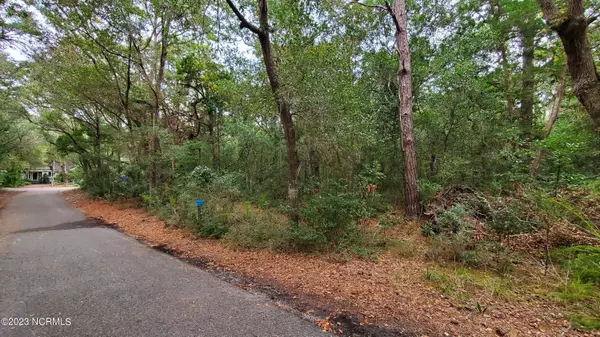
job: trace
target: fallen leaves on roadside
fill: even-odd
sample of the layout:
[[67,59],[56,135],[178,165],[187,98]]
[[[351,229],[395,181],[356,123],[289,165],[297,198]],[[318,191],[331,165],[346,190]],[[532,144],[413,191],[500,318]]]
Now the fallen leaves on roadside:
[[[558,336],[564,333],[563,319],[554,315],[561,310],[540,299],[511,302],[490,298],[486,305],[493,306],[496,315],[479,315],[471,309],[457,305],[430,286],[424,275],[432,265],[418,258],[403,259],[387,254],[381,256],[378,263],[357,259],[345,262],[333,261],[324,256],[276,253],[267,251],[239,251],[225,247],[215,240],[193,238],[192,232],[185,228],[166,227],[164,222],[143,210],[100,200],[88,200],[81,191],[70,191],[62,194],[66,199],[81,210],[89,217],[101,217],[108,223],[114,224],[126,233],[157,246],[166,247],[184,258],[199,258],[212,268],[231,271],[259,283],[282,287],[294,302],[303,302],[306,307],[330,308],[332,312],[345,312],[356,313],[362,317],[360,328],[373,325],[394,327],[404,331],[418,331],[428,335],[467,336],[496,336],[496,330],[490,327],[509,327],[516,336]],[[350,333],[329,318],[315,322],[322,330],[337,334]],[[571,330],[564,336],[599,336],[593,333],[585,333]],[[527,323],[535,319],[540,319],[538,328],[534,329]]]

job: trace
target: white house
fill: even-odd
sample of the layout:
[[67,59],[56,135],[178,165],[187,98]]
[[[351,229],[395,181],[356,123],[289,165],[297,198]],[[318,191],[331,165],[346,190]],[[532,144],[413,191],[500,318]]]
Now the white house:
[[[34,167],[24,170],[24,180],[34,183],[42,183],[44,179],[44,175],[48,177],[48,181],[50,182],[54,181],[54,177],[62,172],[62,168],[61,164],[56,161],[52,161],[48,166]],[[76,165],[70,164],[66,164],[66,170],[72,169]]]

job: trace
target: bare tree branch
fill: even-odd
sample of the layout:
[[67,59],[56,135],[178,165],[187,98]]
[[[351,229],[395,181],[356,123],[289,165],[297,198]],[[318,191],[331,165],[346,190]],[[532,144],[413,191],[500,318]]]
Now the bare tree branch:
[[[388,11],[388,7],[390,6],[374,5],[373,5],[362,3],[358,0],[354,0],[349,3],[350,4],[355,4],[360,5],[364,7],[371,8]],[[387,1],[386,4],[387,5]]]
[[227,3],[237,17],[240,21],[240,28],[246,28],[248,29],[255,34],[260,35],[264,34],[264,33],[260,28],[253,24],[248,21],[235,5],[231,0],[226,0]]
[[400,30],[400,26],[395,16],[392,8],[389,2],[385,0],[385,6],[379,5],[373,5],[362,3],[358,0],[354,0],[349,3],[350,4],[356,4],[364,7],[377,9],[379,10],[383,10],[389,13],[394,23],[397,32],[398,31]]

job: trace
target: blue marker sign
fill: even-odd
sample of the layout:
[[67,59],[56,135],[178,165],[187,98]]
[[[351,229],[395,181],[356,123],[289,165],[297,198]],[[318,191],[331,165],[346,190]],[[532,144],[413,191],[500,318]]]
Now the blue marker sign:
[[204,204],[204,200],[196,200],[195,203],[196,207],[199,207],[203,205]]

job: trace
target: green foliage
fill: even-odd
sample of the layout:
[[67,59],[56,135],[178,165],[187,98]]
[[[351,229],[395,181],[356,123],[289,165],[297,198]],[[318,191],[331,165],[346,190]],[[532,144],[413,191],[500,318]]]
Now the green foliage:
[[425,235],[432,236],[440,234],[457,234],[469,228],[470,224],[466,218],[469,214],[463,205],[457,204],[437,215],[435,220],[426,223],[421,227],[422,231]]
[[558,248],[552,251],[551,256],[552,260],[558,263],[569,272],[571,278],[585,284],[600,284],[600,247],[588,246],[574,246],[572,247],[564,247]]
[[323,249],[327,243],[327,239],[323,233],[318,229],[311,226],[305,226],[301,225],[299,226],[293,226],[290,231],[290,241],[293,246],[294,250],[301,251],[318,251]]
[[11,170],[4,173],[0,173],[0,180],[2,184],[2,186],[7,187],[19,187],[25,185],[25,182],[23,178],[23,174],[20,172],[16,170]]
[[514,281],[502,275],[492,274],[461,267],[453,267],[451,268],[440,268],[433,270],[426,270],[424,277],[446,296],[462,305],[468,306],[479,313],[482,314],[493,308],[482,303],[475,298],[478,292],[484,292],[498,298],[507,299],[514,297],[514,288],[519,285],[514,284]]
[[213,170],[207,167],[203,166],[196,166],[192,171],[189,176],[190,182],[198,186],[205,186],[211,183],[216,179],[216,175]]
[[78,166],[74,168],[69,172],[69,179],[72,183],[77,184],[81,184],[83,180],[84,174],[84,172],[81,166]]
[[597,178],[597,179],[589,181],[586,184],[586,188],[596,195],[600,195],[600,178]]
[[315,241],[315,246],[321,245],[327,242],[334,244],[339,243],[349,238],[356,233],[357,227],[356,222],[360,214],[365,212],[364,204],[356,193],[346,191],[341,182],[334,182],[323,188],[320,193],[316,194],[307,200],[301,209],[300,214],[303,219],[303,223],[293,232],[294,237],[301,241],[300,246],[305,246],[311,239]]
[[600,298],[600,290],[596,285],[580,281],[580,280],[575,279],[571,280],[559,288],[558,291],[554,292],[553,295],[561,299],[572,302],[578,302],[590,300],[594,301]]
[[396,256],[403,258],[408,258],[412,257],[416,255],[416,245],[410,241],[402,239],[390,239],[386,241],[386,249]]
[[600,329],[600,319],[598,316],[580,315],[570,315],[566,318],[569,318],[574,326],[572,327],[587,330],[596,330]]
[[419,195],[420,201],[422,205],[427,205],[440,190],[442,190],[442,186],[438,183],[429,180],[421,179],[418,183]]
[[544,226],[543,220],[538,215],[543,212],[538,206],[531,194],[526,194],[519,197],[501,197],[494,200],[491,205],[490,219],[486,223],[487,227],[502,238],[511,235],[522,233],[530,233]]
[[385,173],[382,172],[381,164],[377,161],[373,161],[370,165],[365,165],[362,171],[359,175],[359,178],[363,187],[369,184],[377,184],[381,182],[385,177]]
[[[400,256],[410,255],[410,243],[383,239],[387,231],[405,221],[391,214],[390,207],[402,204],[403,171],[398,109],[398,58],[389,48],[394,42],[394,23],[388,14],[337,1],[303,2],[276,1],[270,4],[269,25],[277,34],[270,35],[280,86],[277,96],[291,106],[299,163],[287,163],[288,150],[277,105],[260,57],[259,43],[241,51],[235,41],[250,38],[245,30],[233,29],[234,17],[208,17],[206,13],[231,14],[224,3],[159,1],[39,2],[32,2],[45,27],[32,26],[30,9],[7,2],[0,5],[2,34],[35,36],[36,28],[57,38],[53,46],[40,44],[29,61],[17,64],[3,54],[0,63],[0,170],[61,157],[80,164],[68,177],[91,195],[108,199],[140,197],[146,207],[172,225],[194,228],[200,236],[222,238],[237,247],[351,252],[367,258],[378,245],[388,245]],[[549,195],[566,185],[585,187],[600,194],[596,177],[600,176],[600,139],[573,94],[567,90],[559,118],[549,136],[544,137],[546,110],[552,104],[564,59],[558,38],[542,30],[544,26],[534,1],[502,3],[502,10],[479,1],[451,7],[433,1],[410,1],[408,19],[414,99],[414,127],[420,199],[424,209],[454,187],[461,186],[458,198],[439,204],[421,231],[439,245],[430,252],[434,259],[505,272],[514,260],[496,242],[521,232],[533,232],[565,219],[595,234],[599,230],[572,205]],[[286,220],[257,214],[287,208],[288,164],[298,166],[300,223],[281,226]],[[356,223],[362,218],[378,218],[379,228],[365,234]],[[539,150],[542,160],[535,180],[530,167]],[[534,54],[534,73],[527,72],[523,56]],[[530,117],[525,115],[524,101],[534,102]],[[193,201],[206,200],[199,217]]]
[[227,225],[227,216],[220,212],[216,212],[212,210],[203,211],[204,214],[199,219],[195,229],[199,236],[209,238],[213,238],[218,239],[222,237],[229,231],[229,227]]
[[273,251],[280,250],[287,250],[289,232],[286,224],[270,213],[262,212],[247,211],[234,214],[230,222],[234,224],[227,233],[224,238],[224,242],[234,247],[249,249],[268,249]]

